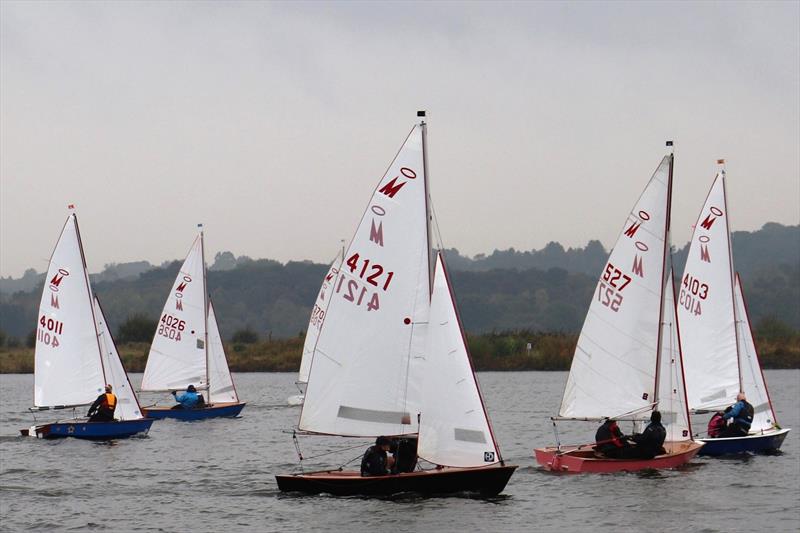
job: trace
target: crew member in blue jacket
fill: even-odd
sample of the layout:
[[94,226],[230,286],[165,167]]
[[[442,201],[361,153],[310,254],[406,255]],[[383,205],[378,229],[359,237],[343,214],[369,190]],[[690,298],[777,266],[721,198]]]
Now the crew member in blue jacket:
[[730,410],[723,415],[724,420],[731,420],[728,425],[719,435],[719,437],[731,437],[746,436],[749,432],[754,416],[754,407],[747,401],[744,393],[740,392],[737,396],[737,401]]
[[204,403],[202,396],[198,394],[194,386],[190,384],[187,388],[186,392],[178,396],[174,390],[172,393],[178,403],[173,409],[192,409],[202,407]]

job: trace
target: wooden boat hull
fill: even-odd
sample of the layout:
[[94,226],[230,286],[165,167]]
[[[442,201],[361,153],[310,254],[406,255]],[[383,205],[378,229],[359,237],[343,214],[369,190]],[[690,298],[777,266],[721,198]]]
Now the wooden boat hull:
[[699,454],[706,456],[716,456],[751,452],[756,453],[767,453],[776,451],[780,448],[790,429],[784,429],[767,431],[762,433],[738,437],[708,438],[698,440],[705,444]]
[[133,420],[100,422],[90,422],[78,419],[70,421],[44,424],[20,430],[22,436],[33,436],[46,439],[65,438],[73,438],[91,440],[105,440],[126,438],[141,434],[146,435],[154,421],[151,417]]
[[189,421],[223,417],[237,417],[247,403],[221,403],[195,409],[173,409],[169,407],[151,407],[141,409],[146,417],[157,419],[164,419],[168,418]]
[[517,466],[490,466],[467,468],[445,468],[382,476],[363,477],[357,471],[328,471],[276,476],[279,489],[284,492],[325,493],[344,496],[351,495],[383,496],[406,492],[414,492],[428,495],[464,492],[478,493],[484,496],[494,496],[502,492]]
[[562,447],[560,452],[556,447],[539,448],[534,450],[537,462],[547,470],[558,472],[583,473],[605,473],[651,469],[664,469],[675,468],[689,462],[700,450],[703,446],[702,442],[690,441],[686,442],[668,442],[663,444],[668,453],[651,459],[614,459],[596,456],[590,445],[567,447]]

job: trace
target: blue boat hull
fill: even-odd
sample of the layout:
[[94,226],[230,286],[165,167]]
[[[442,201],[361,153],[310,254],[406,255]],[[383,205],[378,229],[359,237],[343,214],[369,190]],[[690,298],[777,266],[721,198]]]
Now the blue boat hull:
[[740,437],[716,438],[698,439],[705,444],[698,454],[705,456],[717,456],[731,454],[736,454],[749,452],[756,453],[765,453],[777,451],[781,446],[790,429],[782,429],[759,434]]
[[22,434],[46,439],[65,438],[73,438],[91,440],[105,440],[125,438],[140,434],[146,435],[155,420],[147,418],[134,420],[101,422],[90,422],[83,420],[77,420],[39,425],[28,429],[21,430]]
[[154,407],[142,409],[144,413],[148,418],[159,419],[164,419],[168,418],[189,421],[223,417],[237,417],[247,403],[237,403],[235,404],[220,404],[194,409],[174,409],[163,407]]

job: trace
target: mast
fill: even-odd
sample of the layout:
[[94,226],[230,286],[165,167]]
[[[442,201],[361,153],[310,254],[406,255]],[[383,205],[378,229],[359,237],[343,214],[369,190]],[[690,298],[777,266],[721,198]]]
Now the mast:
[[85,281],[89,300],[93,326],[95,333],[95,339],[97,347],[97,352],[100,359],[104,385],[108,384],[105,367],[103,360],[103,351],[100,345],[99,334],[97,327],[97,319],[94,307],[94,300],[90,283],[80,232],[74,205],[70,204],[68,207],[71,213],[75,227],[82,264],[83,274]]
[[428,275],[429,287],[429,298],[433,290],[433,273],[434,265],[431,259],[431,253],[432,249],[431,240],[431,215],[430,200],[427,149],[427,125],[425,120],[426,114],[426,110],[419,110],[416,115],[421,119],[420,124],[422,136],[423,165],[425,192],[426,226]]
[[[662,274],[658,328],[655,371],[654,396],[653,401],[654,409],[658,407],[659,396],[660,366],[662,353],[662,335],[664,323],[664,294],[668,272],[667,271],[667,260],[669,257],[671,266],[670,234],[671,220],[672,186],[673,180],[674,158],[674,152],[673,141],[666,141],[666,145],[671,150],[669,162],[668,180],[667,187],[667,202],[665,222],[664,241],[664,246],[662,264]],[[670,274],[670,282],[672,278]]]
[[197,225],[200,233],[201,254],[203,281],[203,299],[204,321],[204,342],[205,364],[206,387],[208,392],[208,401],[210,404],[210,393],[211,389],[210,385],[209,366],[208,335],[208,317],[209,297],[207,287],[207,277],[204,247],[204,238],[203,225],[202,223]]
[[726,178],[725,159],[718,159],[717,164],[721,166],[720,173],[720,177],[722,181],[723,196],[727,238],[728,240],[728,254],[730,281],[731,298],[734,318],[734,328],[736,348],[736,354],[739,383],[739,392],[743,392],[743,382],[741,364],[741,349],[739,339],[739,328],[742,326],[735,302],[734,292],[735,288],[735,273],[733,263],[732,238],[730,228],[730,217],[725,179]]

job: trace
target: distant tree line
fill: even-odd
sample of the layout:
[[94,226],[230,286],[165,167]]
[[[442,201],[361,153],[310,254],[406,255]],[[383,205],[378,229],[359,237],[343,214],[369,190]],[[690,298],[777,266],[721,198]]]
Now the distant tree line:
[[[538,252],[496,251],[489,256],[463,257],[455,249],[447,252],[455,292],[465,329],[472,334],[511,331],[557,332],[573,334],[580,330],[607,253],[597,240],[583,248],[565,249],[558,243],[550,243]],[[284,264],[271,260],[236,257],[228,251],[217,254],[210,270],[208,283],[223,337],[240,345],[252,344],[260,339],[295,338],[306,330],[310,311],[328,266],[306,262],[291,262]],[[736,232],[733,237],[735,260],[743,280],[751,317],[757,323],[769,317],[788,331],[800,331],[800,226],[785,226],[769,223],[756,233]],[[94,288],[101,300],[108,320],[118,342],[151,342],[163,304],[181,264],[174,260],[152,269],[144,262],[107,266],[102,275],[92,276]],[[32,341],[43,279],[40,274],[38,284],[26,291],[0,292],[0,328],[4,345],[24,345]],[[681,272],[687,251],[686,247],[674,253],[676,272]],[[36,273],[23,276],[30,281]]]

